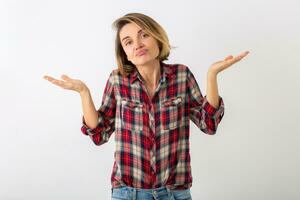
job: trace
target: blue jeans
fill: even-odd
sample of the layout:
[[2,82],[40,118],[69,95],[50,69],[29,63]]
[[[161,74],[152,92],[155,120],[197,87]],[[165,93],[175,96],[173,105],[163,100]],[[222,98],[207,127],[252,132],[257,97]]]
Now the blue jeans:
[[164,187],[153,189],[142,189],[125,186],[122,186],[118,188],[111,188],[111,194],[112,200],[192,200],[191,196],[190,189],[180,190],[172,190],[168,188]]

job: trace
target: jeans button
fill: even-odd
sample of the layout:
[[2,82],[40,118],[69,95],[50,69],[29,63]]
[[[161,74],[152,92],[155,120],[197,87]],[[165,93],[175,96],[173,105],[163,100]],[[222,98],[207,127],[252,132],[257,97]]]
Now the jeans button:
[[153,194],[155,197],[157,194],[157,193],[154,189]]

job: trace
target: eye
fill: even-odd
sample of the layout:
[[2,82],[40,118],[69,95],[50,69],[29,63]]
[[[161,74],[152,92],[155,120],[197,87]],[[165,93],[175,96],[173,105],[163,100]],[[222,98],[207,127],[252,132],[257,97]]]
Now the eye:
[[127,41],[129,42],[125,43],[125,46],[128,46],[126,45],[133,43],[131,41]]
[[142,36],[144,38],[149,36],[147,33],[143,33]]

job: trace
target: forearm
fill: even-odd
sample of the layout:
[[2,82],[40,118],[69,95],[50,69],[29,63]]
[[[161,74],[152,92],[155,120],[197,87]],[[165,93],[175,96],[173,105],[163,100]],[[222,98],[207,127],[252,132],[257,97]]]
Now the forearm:
[[96,127],[97,127],[98,123],[98,114],[97,110],[96,110],[90,93],[89,89],[87,89],[80,93],[80,94],[82,102],[82,108],[85,122],[88,127],[92,129]]
[[212,72],[208,71],[207,76],[207,84],[206,97],[208,101],[213,107],[218,108],[219,104],[219,97],[217,81],[217,74]]

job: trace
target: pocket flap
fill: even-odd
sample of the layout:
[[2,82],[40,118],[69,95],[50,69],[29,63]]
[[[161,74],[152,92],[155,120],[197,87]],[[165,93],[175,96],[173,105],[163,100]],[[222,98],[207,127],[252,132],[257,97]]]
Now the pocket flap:
[[132,108],[139,107],[143,107],[143,104],[141,102],[132,100],[130,99],[122,99],[121,102],[121,104]]
[[180,96],[176,97],[174,97],[170,99],[166,100],[162,103],[164,106],[171,106],[169,105],[174,106],[179,105],[182,101],[182,97]]

